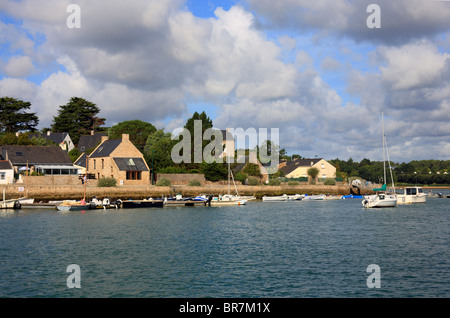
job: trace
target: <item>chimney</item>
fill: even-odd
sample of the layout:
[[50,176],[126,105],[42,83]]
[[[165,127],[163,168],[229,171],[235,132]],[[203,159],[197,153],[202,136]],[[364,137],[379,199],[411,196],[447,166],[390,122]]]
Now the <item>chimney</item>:
[[50,136],[51,135],[51,131],[49,131],[51,130],[47,131],[47,136]]
[[94,130],[91,130],[90,134],[91,132],[91,135],[94,135]]
[[129,134],[122,134],[122,141],[126,140],[129,141]]

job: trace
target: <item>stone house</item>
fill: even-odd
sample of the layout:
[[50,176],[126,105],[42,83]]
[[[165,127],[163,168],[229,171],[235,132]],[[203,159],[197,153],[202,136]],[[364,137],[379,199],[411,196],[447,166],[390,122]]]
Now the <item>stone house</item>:
[[121,139],[109,140],[107,136],[102,136],[101,142],[87,158],[87,173],[95,175],[96,179],[104,177],[111,177],[117,180],[117,185],[146,185],[150,184],[150,170],[145,161],[143,155],[134,145],[129,139],[129,134],[123,134]]
[[322,158],[317,158],[311,159],[305,158],[303,159],[296,159],[288,162],[284,162],[280,163],[279,168],[284,173],[286,178],[297,178],[308,177],[307,170],[313,167],[318,168],[319,172],[316,178],[323,178],[321,179],[330,178],[336,178],[336,168],[332,165]]

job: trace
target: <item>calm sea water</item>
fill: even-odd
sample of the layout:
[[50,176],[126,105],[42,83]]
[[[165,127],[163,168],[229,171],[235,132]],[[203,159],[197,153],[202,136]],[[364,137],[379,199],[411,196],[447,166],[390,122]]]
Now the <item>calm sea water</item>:
[[[450,297],[450,199],[429,199],[424,205],[402,206],[394,209],[364,210],[359,199],[334,201],[266,202],[250,202],[245,206],[211,207],[189,207],[124,210],[93,210],[65,213],[52,210],[36,210],[0,211],[0,297],[189,297],[251,297],[295,298],[310,297]],[[367,272],[367,267],[374,263],[380,267],[380,288],[367,288],[367,278],[372,274]],[[67,280],[71,273],[66,270],[70,264],[79,264],[81,288],[68,288]]]

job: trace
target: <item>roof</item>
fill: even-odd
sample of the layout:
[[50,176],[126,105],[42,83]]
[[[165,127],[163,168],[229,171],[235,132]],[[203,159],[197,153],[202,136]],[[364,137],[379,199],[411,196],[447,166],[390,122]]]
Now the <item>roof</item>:
[[74,165],[80,166],[86,168],[86,153],[82,153],[76,160],[74,163]]
[[31,133],[28,135],[30,139],[34,137],[39,138],[44,138],[49,140],[57,144],[59,144],[63,142],[66,137],[67,137],[68,133],[50,133],[50,135],[39,133]]
[[0,170],[9,170],[13,169],[13,167],[10,161],[8,160],[0,160]]
[[97,147],[93,153],[91,153],[89,157],[92,158],[107,157],[119,146],[122,141],[121,139],[114,139],[112,140],[107,140]]
[[106,133],[97,133],[90,135],[86,135],[80,136],[80,138],[77,147],[80,152],[88,150],[97,146],[101,141],[102,136],[106,136]]
[[286,174],[288,174],[300,167],[310,167],[314,165],[321,160],[323,159],[321,158],[316,158],[312,159],[306,158],[302,158],[304,159],[297,159],[287,162],[285,166],[284,166],[279,169],[280,170]]
[[229,131],[225,130],[221,130],[223,141],[234,141],[234,137]]
[[14,166],[23,166],[28,165],[45,164],[72,165],[72,162],[67,152],[63,150],[58,146],[35,146],[13,145],[5,145],[0,147],[0,152],[3,158],[8,158]]
[[120,171],[149,171],[143,159],[138,157],[129,157],[125,158],[113,158]]

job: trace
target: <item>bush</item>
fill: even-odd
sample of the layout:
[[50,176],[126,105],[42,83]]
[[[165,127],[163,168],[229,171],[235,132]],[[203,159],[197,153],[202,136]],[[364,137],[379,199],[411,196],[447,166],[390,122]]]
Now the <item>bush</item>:
[[247,178],[247,175],[245,173],[239,172],[234,176],[234,179],[243,183],[244,183]]
[[300,184],[300,182],[298,181],[288,181],[288,185],[291,186],[295,186]]
[[200,181],[198,180],[190,180],[188,184],[188,186],[200,186],[202,185]]
[[336,183],[336,181],[334,179],[330,178],[326,178],[324,181],[324,185],[335,185]]
[[255,186],[260,184],[259,178],[251,176],[249,176],[248,179],[248,185],[250,185]]
[[248,175],[251,176],[255,176],[259,177],[260,175],[260,169],[258,165],[250,163],[248,163],[244,168],[242,171]]
[[269,181],[269,185],[275,186],[279,186],[281,183],[282,182],[278,179],[270,179]]
[[117,180],[111,177],[103,177],[98,180],[97,185],[99,187],[115,187],[117,184]]
[[157,180],[156,185],[157,186],[170,186],[171,184],[170,180],[163,178],[159,180]]

